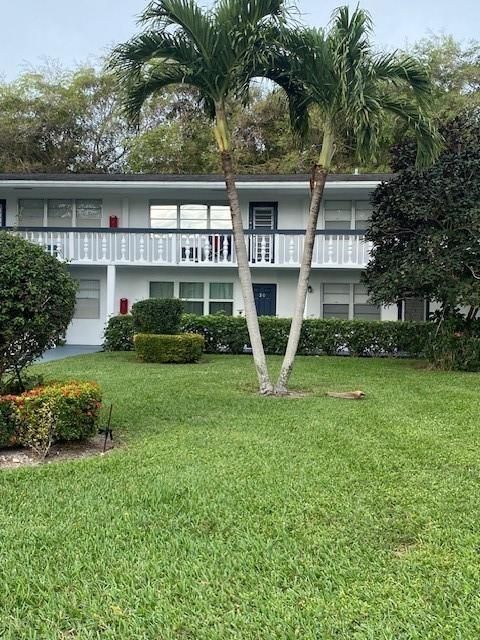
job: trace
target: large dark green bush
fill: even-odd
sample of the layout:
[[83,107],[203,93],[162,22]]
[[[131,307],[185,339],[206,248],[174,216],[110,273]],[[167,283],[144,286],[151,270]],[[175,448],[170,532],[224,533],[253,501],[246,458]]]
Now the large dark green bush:
[[134,332],[132,315],[118,315],[110,318],[105,329],[103,347],[105,351],[129,351],[133,350],[133,338]]
[[10,233],[0,231],[0,383],[15,376],[21,387],[22,371],[47,349],[54,346],[64,335],[74,313],[77,285],[68,273],[67,266],[38,246]]
[[200,360],[205,344],[203,337],[197,334],[191,334],[190,333],[175,335],[143,334],[135,334],[134,338],[135,350],[139,358],[145,362],[154,363],[191,363]]
[[147,333],[167,335],[173,335],[180,332],[180,326],[183,309],[183,303],[178,299],[161,299],[151,298],[137,302],[133,305],[132,310],[133,323],[134,333]]

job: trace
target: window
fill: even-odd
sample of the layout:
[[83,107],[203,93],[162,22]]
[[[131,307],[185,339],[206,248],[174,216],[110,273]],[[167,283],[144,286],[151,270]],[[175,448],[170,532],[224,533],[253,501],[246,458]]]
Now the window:
[[352,206],[352,201],[325,201],[325,230],[351,230]]
[[44,201],[41,199],[20,199],[18,203],[18,221],[20,226],[37,227],[44,227]]
[[174,298],[174,282],[150,282],[150,298]]
[[177,228],[177,205],[150,205],[150,226],[153,228],[158,228],[173,229]]
[[95,227],[100,226],[102,215],[102,201],[93,199],[84,199],[80,200],[76,200],[76,227]]
[[73,201],[69,200],[49,199],[47,202],[47,226],[56,227],[72,227],[73,211]]
[[208,229],[208,209],[207,205],[180,205],[180,227],[183,229]]
[[209,312],[211,315],[222,312],[227,315],[233,315],[233,283],[210,283],[209,290]]
[[370,303],[367,288],[362,284],[354,284],[354,311],[353,315],[355,319],[368,320],[381,320],[381,314],[380,307]]
[[100,319],[100,280],[80,280],[76,298],[76,304],[74,316],[75,319]]
[[179,228],[184,229],[192,229],[196,230],[211,229],[226,230],[231,229],[231,218],[229,206],[220,204],[211,205],[202,203],[200,204],[160,204],[152,203],[150,206],[150,226],[154,228],[175,229]]
[[323,318],[349,319],[350,295],[350,284],[323,284]]
[[204,283],[198,282],[180,282],[179,289],[179,296],[184,302],[184,308],[186,313],[192,313],[198,315],[204,315]]
[[69,199],[50,199],[46,200],[38,199],[20,199],[19,204],[18,213],[19,225],[24,226],[73,227],[71,226],[84,227],[97,227],[101,225],[102,211],[102,201],[93,199],[81,199],[77,200]]
[[367,201],[357,201],[355,211],[355,229],[357,230],[364,231],[368,228],[370,219],[372,214],[372,208],[371,204]]
[[210,211],[210,220],[209,227],[212,229],[231,229],[231,215],[229,206],[217,205],[213,205],[209,207]]

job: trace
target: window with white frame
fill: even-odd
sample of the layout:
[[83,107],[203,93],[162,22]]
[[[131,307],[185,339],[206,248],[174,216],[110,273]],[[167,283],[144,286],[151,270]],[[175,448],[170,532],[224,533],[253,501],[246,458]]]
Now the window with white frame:
[[150,225],[152,228],[175,229],[195,229],[193,230],[213,229],[224,230],[231,229],[231,221],[230,210],[227,205],[217,204],[192,203],[174,204],[150,203]]
[[74,315],[75,319],[100,319],[100,280],[94,280],[80,279],[78,282],[78,288],[76,298],[76,305]]
[[351,288],[351,284],[337,283],[332,284],[326,283],[323,286],[323,318],[334,318],[347,320],[350,316],[350,308]]
[[323,286],[323,318],[329,318],[344,319],[381,320],[381,310],[379,306],[372,304],[369,300],[368,292],[365,286],[360,283],[353,284],[341,283],[325,283]]
[[174,298],[174,281],[163,281],[161,282],[150,282],[150,298],[159,298],[163,299],[168,298]]
[[381,320],[381,311],[379,306],[372,304],[369,300],[368,290],[364,284],[354,284],[354,297],[353,304],[354,302],[353,316],[355,319],[368,320]]
[[44,227],[96,227],[100,226],[102,217],[102,201],[98,199],[19,199],[18,204],[18,222],[20,226]]
[[326,200],[324,208],[324,220],[325,230],[351,230],[352,210],[352,201],[336,201]]
[[204,315],[204,283],[200,282],[179,282],[179,297],[184,303],[184,309],[186,313],[190,313],[198,315]]
[[230,316],[233,315],[233,283],[210,283],[209,288],[209,314],[213,315],[219,313],[223,313]]

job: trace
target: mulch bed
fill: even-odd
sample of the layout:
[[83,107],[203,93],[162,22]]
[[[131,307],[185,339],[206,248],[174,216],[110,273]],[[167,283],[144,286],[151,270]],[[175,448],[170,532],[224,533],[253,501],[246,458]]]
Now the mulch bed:
[[[48,455],[45,460],[39,458],[35,452],[27,448],[19,447],[0,449],[0,470],[5,469],[13,469],[28,466],[34,466],[44,464],[49,464],[68,460],[85,458],[100,455],[104,455],[103,451],[105,435],[99,435],[84,442],[59,443],[52,446]],[[115,446],[109,439],[105,454],[109,453]]]

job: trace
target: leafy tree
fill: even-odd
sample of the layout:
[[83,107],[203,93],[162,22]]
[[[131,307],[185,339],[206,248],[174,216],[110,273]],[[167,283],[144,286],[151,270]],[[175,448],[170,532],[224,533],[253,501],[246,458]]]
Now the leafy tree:
[[54,346],[64,334],[73,316],[75,306],[76,284],[69,274],[65,265],[36,245],[5,232],[0,232],[0,382],[13,378],[17,380],[19,388],[23,390],[22,371],[49,348]]
[[469,320],[476,316],[480,303],[480,107],[463,113],[441,129],[446,143],[436,163],[429,170],[419,171],[415,165],[415,149],[413,143],[407,142],[395,148],[393,155],[396,178],[377,187],[373,197],[374,210],[367,239],[373,242],[372,258],[366,272],[366,281],[373,300],[378,303],[391,304],[407,297],[424,297],[440,302],[443,316],[452,314],[456,308],[467,306]]
[[47,68],[39,71],[26,73],[13,83],[0,86],[0,172],[109,172],[123,169],[122,159],[127,151],[125,141],[128,134],[128,127],[113,91],[114,83],[112,75],[97,72],[90,68],[81,68],[72,73],[59,69]]
[[226,183],[227,196],[229,200],[239,276],[253,355],[261,393],[271,393],[272,389],[258,323],[240,205],[236,184],[231,135],[231,123],[228,117],[228,102],[247,102],[251,79],[267,64],[272,36],[283,17],[283,0],[218,0],[210,10],[202,10],[194,0],[153,0],[143,14],[143,22],[148,28],[130,41],[116,48],[113,58],[113,65],[122,81],[122,87],[126,93],[125,107],[130,117],[138,119],[141,109],[150,96],[163,92],[165,88],[177,85],[194,86],[212,126]]
[[480,41],[471,41],[465,44],[455,40],[451,35],[435,35],[429,38],[421,40],[412,47],[411,54],[428,67],[434,90],[434,110],[440,121],[449,120],[461,114],[464,109],[480,106]]
[[311,110],[314,106],[321,114],[323,129],[320,153],[311,171],[311,198],[294,311],[288,344],[276,388],[279,393],[286,393],[300,337],[320,206],[328,173],[332,170],[338,142],[348,138],[360,160],[374,157],[379,145],[380,134],[386,113],[406,123],[417,138],[417,163],[424,166],[434,158],[438,145],[436,133],[425,112],[431,101],[431,86],[426,71],[415,59],[397,54],[375,54],[370,39],[372,27],[369,15],[359,8],[352,12],[345,6],[337,10],[330,30],[297,29],[290,34],[286,48],[278,52],[276,66],[268,72],[269,76],[284,88],[289,98],[293,126],[301,134],[308,130]]

